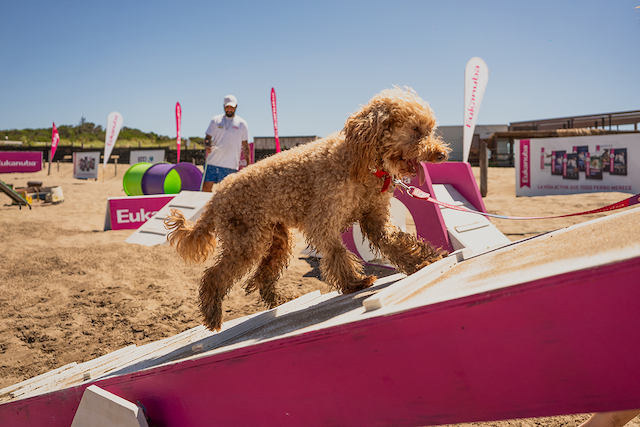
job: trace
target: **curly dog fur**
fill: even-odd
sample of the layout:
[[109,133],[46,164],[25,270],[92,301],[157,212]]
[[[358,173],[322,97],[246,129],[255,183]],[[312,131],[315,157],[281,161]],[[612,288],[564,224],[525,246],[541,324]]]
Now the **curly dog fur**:
[[349,117],[342,132],[274,155],[225,178],[218,186],[201,217],[195,224],[187,222],[181,212],[174,210],[164,222],[171,231],[168,238],[185,261],[202,262],[220,245],[214,265],[205,271],[199,289],[199,299],[205,325],[212,330],[219,330],[222,323],[222,301],[235,283],[254,268],[245,288],[248,293],[258,290],[262,299],[271,309],[282,302],[275,285],[289,261],[294,246],[292,229],[299,229],[310,244],[323,255],[320,266],[324,281],[346,294],[372,286],[377,277],[364,275],[362,262],[344,246],[340,235],[357,221],[373,248],[385,255],[400,272],[410,274],[448,254],[400,230],[390,221],[389,207],[393,189],[381,193],[385,177],[378,177],[371,172],[386,171],[391,177],[425,176],[420,162],[438,162],[446,160],[450,148],[435,135],[436,120],[431,108],[410,89],[395,88],[383,91]]

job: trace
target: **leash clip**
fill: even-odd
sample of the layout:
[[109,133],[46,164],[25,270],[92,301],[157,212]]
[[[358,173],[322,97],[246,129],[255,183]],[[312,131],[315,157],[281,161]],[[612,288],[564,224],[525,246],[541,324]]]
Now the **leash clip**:
[[[393,182],[400,187],[405,190],[406,194],[413,198],[428,199],[430,196],[430,194],[423,191],[417,187],[408,185],[404,183],[401,179],[395,178],[394,177]],[[418,196],[413,193],[418,192],[419,194]]]
[[397,178],[393,178],[394,185],[395,184],[399,186],[406,191],[407,194],[413,197],[412,195],[412,191],[417,187],[413,186],[410,186],[406,184],[405,184],[403,180]]

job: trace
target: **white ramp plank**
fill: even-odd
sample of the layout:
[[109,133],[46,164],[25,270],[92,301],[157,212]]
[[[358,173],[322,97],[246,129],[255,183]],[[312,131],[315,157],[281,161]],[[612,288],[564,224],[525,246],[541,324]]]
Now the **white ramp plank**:
[[[510,244],[512,242],[484,216],[441,207],[441,212],[454,250],[467,248],[477,253],[506,244]],[[462,206],[472,210],[476,210],[473,205],[450,184],[433,184],[434,197],[438,200],[456,206]]]
[[66,381],[70,378],[82,378],[82,371],[79,367],[79,365],[75,365],[70,368],[53,375],[44,376],[40,379],[14,391],[10,392],[11,399],[24,398],[44,393],[50,391],[56,390],[62,388],[58,385],[62,382]]
[[98,375],[105,370],[108,370],[111,365],[120,358],[124,357],[134,351],[136,347],[135,343],[104,355],[92,360],[76,365],[53,376],[49,377],[45,377],[38,381],[11,393],[10,394],[12,398],[24,398],[33,396],[64,388],[73,385],[77,384],[91,377],[91,373]]
[[0,403],[7,398],[11,398],[10,393],[18,391],[16,390],[25,389],[33,385],[34,384],[45,381],[63,372],[75,367],[77,365],[76,361],[71,363],[63,366],[42,374],[31,378],[16,384],[6,387],[0,390]]
[[227,322],[223,323],[223,327],[221,331],[201,340],[201,341],[189,346],[185,346],[173,352],[161,356],[149,362],[144,366],[137,366],[137,370],[189,357],[223,347],[228,342],[243,334],[265,325],[275,319],[293,311],[306,307],[317,302],[321,295],[320,291],[314,291],[270,310],[261,312],[242,322],[238,323],[231,327],[227,327]]
[[125,242],[148,246],[152,246],[166,244],[168,231],[164,226],[164,219],[171,213],[171,209],[176,209],[181,211],[187,220],[192,221],[196,221],[200,216],[205,207],[206,203],[210,200],[213,193],[193,191],[182,191],[166,205],[128,237]]
[[395,303],[405,299],[414,293],[428,285],[432,281],[458,264],[459,260],[461,261],[463,256],[463,251],[456,251],[449,256],[425,267],[419,271],[391,285],[363,301],[363,306],[367,312],[375,310]]

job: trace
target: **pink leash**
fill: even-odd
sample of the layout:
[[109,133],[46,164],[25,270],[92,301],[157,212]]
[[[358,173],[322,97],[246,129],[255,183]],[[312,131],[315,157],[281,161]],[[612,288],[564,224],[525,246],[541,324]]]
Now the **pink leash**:
[[545,216],[523,217],[496,215],[473,210],[439,201],[431,197],[430,194],[414,186],[409,186],[400,180],[394,179],[394,183],[404,188],[408,195],[414,198],[423,200],[451,209],[500,219],[519,220],[547,219],[568,217],[592,214],[620,209],[640,203],[640,194],[635,195],[627,199],[598,209],[577,213],[553,216]]

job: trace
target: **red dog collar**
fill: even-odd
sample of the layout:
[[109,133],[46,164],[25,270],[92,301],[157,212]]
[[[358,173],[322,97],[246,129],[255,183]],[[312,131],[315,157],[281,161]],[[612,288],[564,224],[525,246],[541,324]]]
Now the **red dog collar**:
[[377,170],[373,173],[376,177],[380,178],[385,177],[384,183],[382,188],[381,193],[383,193],[389,188],[391,180],[391,177],[387,172],[379,170]]

